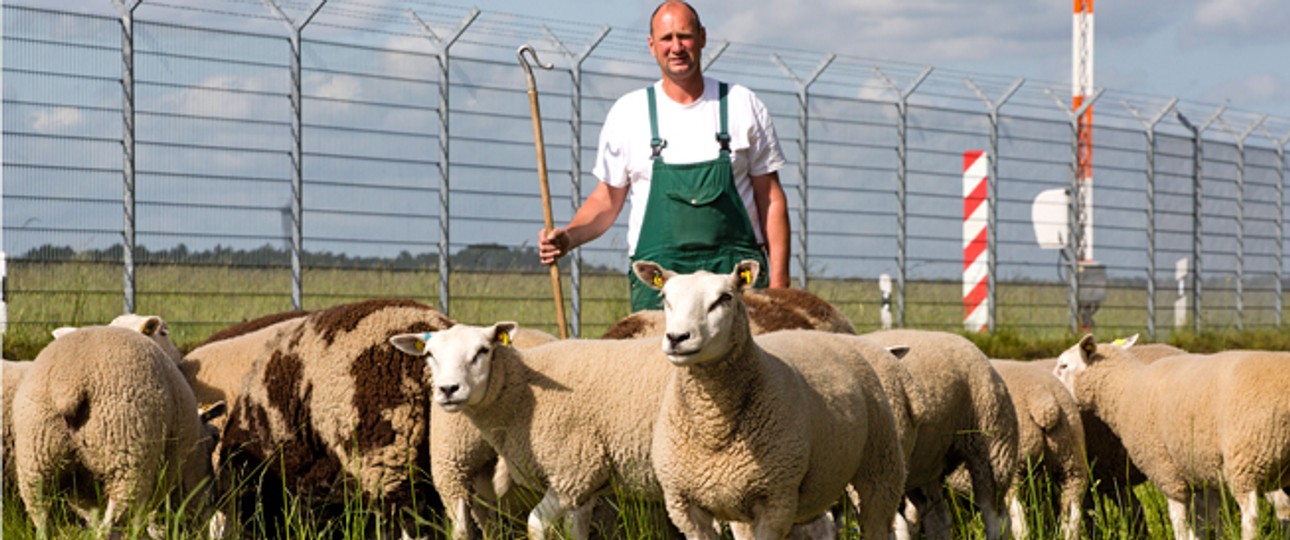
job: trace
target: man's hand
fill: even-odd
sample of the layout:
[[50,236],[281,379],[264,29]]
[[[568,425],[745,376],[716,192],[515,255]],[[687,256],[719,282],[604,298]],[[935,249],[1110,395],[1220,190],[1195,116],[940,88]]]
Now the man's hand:
[[567,231],[563,228],[555,228],[548,232],[544,229],[540,230],[538,235],[539,243],[539,254],[541,263],[548,266],[554,263],[569,251],[571,243],[571,239]]

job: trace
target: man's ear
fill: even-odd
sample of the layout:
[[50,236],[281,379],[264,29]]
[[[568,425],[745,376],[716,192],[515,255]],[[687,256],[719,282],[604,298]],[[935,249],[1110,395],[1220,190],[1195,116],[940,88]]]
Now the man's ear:
[[664,268],[658,264],[650,261],[638,261],[632,264],[633,273],[647,286],[657,290],[661,290],[666,281],[678,274]]
[[737,285],[739,289],[751,288],[756,281],[760,274],[760,264],[755,260],[748,259],[740,262],[734,268],[733,274],[737,281]]

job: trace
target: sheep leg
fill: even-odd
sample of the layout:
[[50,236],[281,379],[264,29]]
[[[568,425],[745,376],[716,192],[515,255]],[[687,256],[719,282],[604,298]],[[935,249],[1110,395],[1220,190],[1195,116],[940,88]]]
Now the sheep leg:
[[791,530],[789,538],[793,540],[803,539],[820,540],[834,540],[838,538],[838,529],[835,523],[831,512],[826,512],[814,519],[805,523],[794,525]]
[[1237,500],[1241,515],[1241,536],[1242,540],[1252,540],[1257,537],[1258,531],[1258,503],[1260,496],[1258,490],[1251,490],[1240,496]]
[[1290,522],[1290,497],[1283,491],[1279,489],[1274,489],[1264,495],[1267,501],[1273,506],[1275,515],[1277,519],[1283,526]]
[[942,487],[939,481],[934,481],[923,486],[916,488],[909,493],[917,518],[910,521],[921,527],[926,537],[930,540],[949,540],[952,535],[952,523]]
[[[904,522],[900,514],[902,480],[885,484],[860,478],[853,478],[847,492],[856,513],[862,535],[867,538],[888,538],[898,526],[893,520]],[[908,538],[909,532],[905,527],[905,533]]]
[[470,522],[472,514],[470,500],[466,497],[462,497],[450,502],[446,506],[448,507],[452,524],[452,536],[453,540],[469,540],[473,537],[471,524]]
[[1174,536],[1176,540],[1196,540],[1195,532],[1192,528],[1189,521],[1189,506],[1186,502],[1172,498],[1168,498],[1168,510],[1172,527],[1174,531]]
[[527,519],[528,537],[532,540],[542,540],[546,538],[546,533],[550,526],[561,521],[567,511],[557,495],[553,490],[548,490],[543,498],[531,512]]
[[593,497],[584,504],[575,508],[568,516],[570,533],[570,536],[575,539],[585,539],[589,538],[593,511],[597,498]]
[[[667,497],[665,492],[665,501],[668,514],[673,523],[685,536],[689,540],[717,540],[719,527],[717,527],[713,515],[697,505],[689,504],[671,497]],[[740,524],[731,521],[730,525],[733,532],[738,531]],[[736,533],[736,538],[740,537]]]
[[1008,490],[1006,497],[1011,524],[1011,529],[1013,537],[1017,539],[1024,539],[1029,537],[1029,531],[1024,508],[1021,504],[1016,483],[1014,486]]

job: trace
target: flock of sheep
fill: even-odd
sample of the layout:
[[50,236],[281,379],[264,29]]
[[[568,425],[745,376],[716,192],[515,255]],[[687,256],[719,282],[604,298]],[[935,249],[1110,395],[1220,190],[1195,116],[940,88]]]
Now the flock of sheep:
[[[542,539],[561,527],[578,540],[591,536],[607,505],[597,503],[611,493],[658,511],[686,538],[717,538],[725,525],[738,539],[836,538],[843,505],[851,505],[864,538],[949,538],[952,529],[946,487],[971,495],[989,539],[1029,536],[1027,513],[1017,492],[1031,467],[1052,478],[1063,538],[1079,538],[1090,492],[1125,491],[1146,480],[1164,492],[1176,538],[1195,538],[1217,524],[1219,494],[1228,491],[1239,506],[1242,539],[1256,537],[1259,501],[1266,497],[1284,527],[1290,515],[1290,392],[1285,391],[1290,353],[1236,351],[1200,357],[1163,345],[1135,345],[1132,339],[1098,344],[1089,335],[1052,361],[991,360],[966,338],[943,332],[896,330],[857,335],[846,317],[815,295],[797,290],[751,290],[760,267],[746,260],[730,274],[677,274],[646,261],[633,266],[638,278],[661,289],[665,310],[631,314],[600,339],[564,340],[505,321],[483,327],[460,324],[416,301],[382,299],[267,317],[225,329],[182,356],[159,317],[122,316],[105,327],[63,328],[33,362],[3,362],[4,482],[15,483],[40,536],[47,536],[52,502],[65,502],[104,538],[131,526],[161,536],[147,511],[166,498],[214,537],[274,535],[284,489],[319,508],[342,507],[356,492],[382,515],[373,533],[425,537],[421,517],[440,507],[450,519],[453,540],[475,538],[504,513],[527,514],[527,536]],[[268,517],[253,531],[245,524],[257,513]]]

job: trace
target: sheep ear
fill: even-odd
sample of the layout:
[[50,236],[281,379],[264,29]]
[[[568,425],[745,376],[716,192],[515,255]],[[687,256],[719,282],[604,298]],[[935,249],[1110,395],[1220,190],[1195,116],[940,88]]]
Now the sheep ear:
[[199,417],[202,422],[207,422],[225,415],[227,411],[227,403],[223,400],[219,400],[215,402],[199,406],[198,409]]
[[906,345],[896,345],[887,347],[885,348],[899,360],[903,359],[910,351],[910,346]]
[[737,280],[739,289],[751,288],[759,276],[760,272],[760,264],[755,260],[748,259],[740,262],[736,265],[733,273]]
[[1139,334],[1135,334],[1126,338],[1120,338],[1113,341],[1112,344],[1118,346],[1123,349],[1127,349],[1133,346],[1139,338]]
[[509,321],[496,323],[492,328],[492,340],[497,343],[503,346],[510,346],[513,340],[512,338],[513,334],[519,327],[518,323]]
[[55,340],[59,338],[77,330],[77,327],[61,327],[56,329],[51,332]]
[[423,356],[427,354],[426,349],[426,339],[427,341],[431,333],[409,333],[396,335],[389,338],[390,345],[403,352],[415,356]]
[[677,274],[651,261],[638,261],[632,264],[632,269],[637,278],[647,286],[657,290],[661,290],[666,281]]
[[1087,362],[1092,355],[1096,352],[1097,344],[1092,334],[1087,334],[1079,341],[1078,346],[1082,357]]
[[156,316],[149,316],[142,321],[138,329],[140,333],[146,336],[151,336],[158,332],[158,330],[162,328],[162,322],[160,318]]

